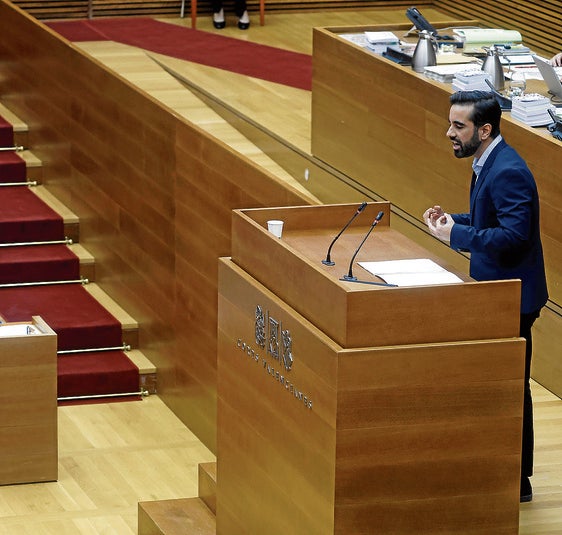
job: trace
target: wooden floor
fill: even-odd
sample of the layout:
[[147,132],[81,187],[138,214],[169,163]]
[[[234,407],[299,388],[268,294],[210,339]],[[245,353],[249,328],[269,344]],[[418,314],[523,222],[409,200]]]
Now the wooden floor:
[[214,457],[188,429],[171,412],[155,394],[140,401],[93,405],[59,407],[59,481],[51,483],[31,484],[0,487],[0,535],[57,535],[102,534],[131,535],[137,533],[137,505],[139,501],[177,498],[197,495],[197,467],[200,462],[213,461]]
[[[59,408],[59,482],[0,487],[0,535],[16,535],[137,534],[137,502],[143,501],[197,496],[197,463],[215,460],[213,456],[167,408],[156,395],[137,402],[90,405]],[[160,56],[152,56],[200,87],[305,151],[310,149],[310,93]],[[141,50],[113,43],[82,43],[81,48],[161,101],[175,111],[255,160],[284,180],[295,180],[290,176]],[[562,401],[539,385],[534,384],[536,449],[533,502],[520,506],[520,531],[522,535],[562,535]],[[274,15],[266,13],[266,26],[260,27],[255,20],[249,32],[241,32],[231,24],[222,34],[307,53],[311,52],[311,28],[315,26],[404,22],[403,14],[381,11]],[[212,31],[210,17],[201,17],[198,23],[199,29]],[[168,23],[189,24],[187,19],[165,19]],[[440,16],[425,8],[423,13],[435,20]]]

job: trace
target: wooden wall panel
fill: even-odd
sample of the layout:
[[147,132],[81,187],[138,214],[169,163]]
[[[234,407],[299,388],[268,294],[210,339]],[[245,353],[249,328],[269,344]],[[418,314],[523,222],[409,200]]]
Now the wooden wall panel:
[[[450,144],[445,135],[451,90],[449,85],[430,80],[422,75],[368,53],[340,38],[337,33],[357,30],[347,28],[315,28],[314,33],[314,59],[312,107],[312,150],[314,155],[368,187],[419,221],[426,207],[438,203],[452,213],[466,211],[468,199],[470,160],[459,161],[452,157]],[[518,150],[534,174],[541,199],[541,227],[550,299],[548,305],[554,325],[561,322],[562,287],[560,277],[560,247],[562,240],[559,223],[561,215],[559,170],[562,166],[562,153],[559,142],[547,130],[529,127],[505,113],[502,122],[502,132],[508,142]],[[554,344],[538,343],[533,360],[543,372],[532,375],[546,387],[559,394],[562,390],[562,375],[557,367],[545,368],[544,364],[552,361],[552,356],[541,352]],[[406,25],[388,25],[361,29],[405,29]],[[560,342],[559,327],[547,334]],[[406,147],[398,159],[397,154],[398,147]],[[546,334],[537,331],[537,339]]]
[[3,29],[0,38],[2,59],[0,89],[3,103],[30,125],[29,146],[44,164],[44,185],[80,217],[81,242],[95,255],[98,284],[140,323],[139,346],[158,369],[159,393],[176,414],[213,450],[215,446],[217,270],[218,257],[230,254],[231,209],[240,207],[290,205],[312,202],[207,135],[64,41],[24,12],[2,1],[0,11]]
[[[15,0],[14,3],[34,16],[41,20],[70,18],[87,18],[121,16],[180,16],[181,0],[127,0],[123,1],[113,0]],[[410,7],[411,2],[404,0],[309,0],[305,1],[287,0],[266,0],[266,12],[291,12],[307,10],[312,11],[327,9],[365,9],[397,7],[403,9]],[[198,16],[211,14],[210,2],[198,2]],[[259,0],[248,0],[247,5],[250,13],[259,13]],[[224,4],[226,10],[231,13],[234,8],[232,0],[226,0]],[[432,4],[432,0],[421,0],[416,3],[417,7]],[[186,14],[189,14],[190,2],[187,0],[185,6]]]
[[460,2],[453,0],[436,0],[433,6],[458,18],[475,18],[492,27],[520,30],[526,44],[532,48],[544,54],[551,55],[562,50],[562,36],[560,29],[562,22],[562,12],[560,8],[560,2],[556,0],[467,0]]

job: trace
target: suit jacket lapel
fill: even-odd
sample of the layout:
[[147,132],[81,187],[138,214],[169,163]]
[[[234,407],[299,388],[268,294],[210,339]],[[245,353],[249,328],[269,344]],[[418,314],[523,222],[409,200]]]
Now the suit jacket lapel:
[[477,180],[476,180],[474,171],[471,183],[470,194],[470,206],[471,222],[474,222],[474,207],[476,198],[485,181],[490,169],[494,163],[496,158],[504,147],[506,146],[505,140],[502,140],[492,151],[488,157],[479,175]]

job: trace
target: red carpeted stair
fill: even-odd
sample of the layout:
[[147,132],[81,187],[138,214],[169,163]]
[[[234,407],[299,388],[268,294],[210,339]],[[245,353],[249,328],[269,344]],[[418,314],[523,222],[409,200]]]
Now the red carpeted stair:
[[13,243],[58,240],[64,239],[64,228],[62,218],[49,207],[27,186],[2,186],[0,190],[0,243]]
[[13,128],[11,124],[2,117],[0,115],[0,147],[6,147],[12,145],[14,139],[13,132]]
[[[0,182],[4,183],[15,182],[24,182],[26,177],[26,166],[24,160],[14,152],[0,152]],[[11,146],[12,142],[5,145],[0,145],[0,146]]]
[[[65,244],[64,223],[60,215],[53,210],[27,186],[0,186],[0,286],[0,317],[8,322],[29,321],[32,316],[41,316],[57,334],[58,351],[64,353],[58,356],[58,398],[134,393],[139,391],[139,370],[119,348],[123,347],[122,327],[118,320],[93,298],[81,283],[79,259]],[[15,152],[0,152],[0,183],[24,182],[26,178],[25,162]],[[0,118],[0,146],[13,146],[13,133],[6,126],[6,121]],[[38,245],[10,245],[30,242],[42,242]],[[44,244],[53,241],[62,243]]]
[[0,284],[69,280],[80,280],[79,262],[75,254],[65,245],[54,244],[56,245],[26,246],[6,247],[0,249]]
[[[65,396],[82,396],[84,392],[84,384],[90,384],[90,390],[99,395],[115,393],[115,385],[119,383],[121,392],[129,393],[139,391],[138,369],[121,351],[108,351],[101,353],[89,353],[62,355],[58,357],[59,366],[58,377],[58,387],[59,391],[65,392]],[[96,370],[99,372],[94,374],[92,370]]]

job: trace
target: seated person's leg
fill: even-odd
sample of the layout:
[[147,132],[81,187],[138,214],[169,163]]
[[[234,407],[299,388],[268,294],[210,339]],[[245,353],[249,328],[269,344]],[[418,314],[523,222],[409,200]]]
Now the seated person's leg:
[[245,30],[249,28],[250,24],[250,19],[247,11],[246,0],[235,0],[235,13],[239,19],[238,26],[241,30]]

